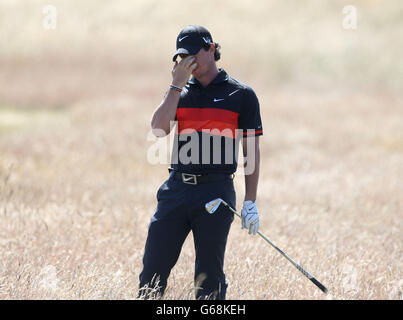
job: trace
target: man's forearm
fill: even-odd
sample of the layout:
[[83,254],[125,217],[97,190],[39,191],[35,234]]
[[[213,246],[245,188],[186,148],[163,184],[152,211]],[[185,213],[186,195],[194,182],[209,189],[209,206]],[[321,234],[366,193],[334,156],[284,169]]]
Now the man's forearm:
[[[168,91],[161,104],[157,108],[152,118],[151,125],[154,133],[157,137],[162,136],[169,134],[171,127],[171,121],[174,121],[178,104],[180,99],[181,93],[175,90],[168,89]],[[197,63],[194,62],[195,59],[194,56],[190,56],[182,59],[180,63],[176,62],[173,68],[172,73],[172,84],[174,87],[183,88],[186,84],[193,70],[197,67]]]
[[[171,121],[175,121],[176,112],[180,96],[180,93],[174,90],[169,89],[161,104],[157,108],[153,115],[151,123],[152,128],[155,135],[158,136],[169,134],[170,130],[171,130],[170,125]],[[165,134],[159,131],[163,130]]]
[[[260,162],[260,151],[259,147],[258,138],[256,138],[255,148],[254,152],[254,156],[253,158],[249,156],[247,157],[249,161],[254,160],[255,161],[254,168],[253,172],[250,174],[245,174],[245,201],[248,200],[255,202],[256,201],[259,176]],[[247,154],[247,149],[246,152]]]

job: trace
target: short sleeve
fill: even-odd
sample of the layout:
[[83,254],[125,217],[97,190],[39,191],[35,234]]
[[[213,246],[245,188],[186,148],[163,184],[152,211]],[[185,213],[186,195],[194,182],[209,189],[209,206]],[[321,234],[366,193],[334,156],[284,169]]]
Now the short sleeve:
[[241,107],[241,112],[238,121],[238,125],[243,137],[254,136],[258,136],[263,135],[263,131],[261,118],[260,111],[260,107],[258,99],[255,93],[251,88],[246,88],[242,106]]

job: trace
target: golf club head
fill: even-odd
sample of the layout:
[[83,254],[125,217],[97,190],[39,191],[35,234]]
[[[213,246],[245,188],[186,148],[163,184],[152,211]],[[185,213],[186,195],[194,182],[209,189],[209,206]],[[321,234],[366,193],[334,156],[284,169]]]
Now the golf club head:
[[205,208],[208,213],[212,214],[216,211],[223,201],[221,198],[217,198],[205,204]]

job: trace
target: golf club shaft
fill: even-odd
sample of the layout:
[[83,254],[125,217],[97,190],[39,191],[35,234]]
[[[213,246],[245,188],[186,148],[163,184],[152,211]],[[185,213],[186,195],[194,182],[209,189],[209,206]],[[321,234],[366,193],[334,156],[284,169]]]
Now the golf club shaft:
[[[324,286],[317,280],[308,272],[304,269],[290,257],[283,251],[274,243],[267,237],[259,231],[257,233],[267,242],[272,246],[279,252],[290,262],[303,274],[311,281],[322,291],[327,294],[327,288]],[[242,219],[241,215],[225,202],[223,200],[223,204],[228,208],[236,215],[240,218]]]

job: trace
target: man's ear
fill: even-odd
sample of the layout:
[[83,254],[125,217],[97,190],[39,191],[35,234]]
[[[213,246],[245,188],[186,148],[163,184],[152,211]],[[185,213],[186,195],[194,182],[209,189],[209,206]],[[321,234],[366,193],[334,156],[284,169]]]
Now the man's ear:
[[215,44],[213,43],[210,44],[209,52],[213,54],[214,54],[215,50]]

